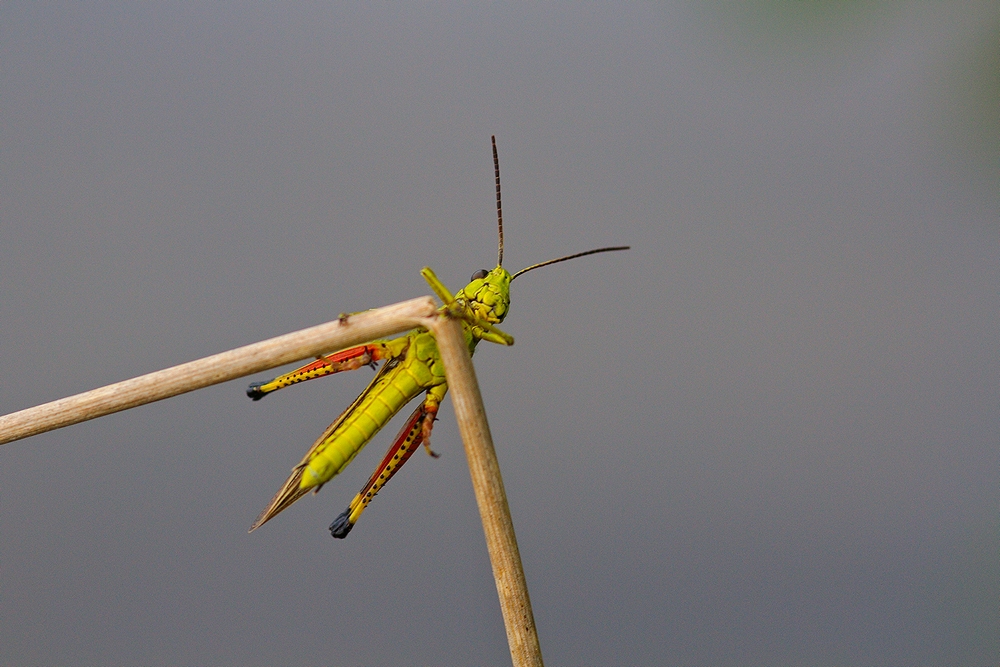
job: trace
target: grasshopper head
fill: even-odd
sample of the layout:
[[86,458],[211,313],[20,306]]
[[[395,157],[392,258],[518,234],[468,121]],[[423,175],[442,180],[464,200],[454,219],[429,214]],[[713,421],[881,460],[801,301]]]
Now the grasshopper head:
[[[540,267],[595,253],[627,249],[627,246],[600,248],[542,262],[523,269],[512,275],[502,267],[504,251],[504,241],[499,164],[495,136],[492,140],[495,173],[497,217],[499,242],[497,267],[491,271],[482,269],[473,274],[470,283],[456,295],[456,299],[462,302],[479,317],[493,324],[502,323],[508,311],[510,300],[509,290],[511,281],[519,275]],[[482,338],[483,330],[473,327],[472,337],[478,340]]]
[[494,324],[502,323],[508,311],[510,299],[509,288],[512,277],[510,273],[500,265],[491,271],[483,269],[476,272],[472,276],[471,282],[456,295],[456,299],[465,302],[470,309],[474,311],[476,315]]

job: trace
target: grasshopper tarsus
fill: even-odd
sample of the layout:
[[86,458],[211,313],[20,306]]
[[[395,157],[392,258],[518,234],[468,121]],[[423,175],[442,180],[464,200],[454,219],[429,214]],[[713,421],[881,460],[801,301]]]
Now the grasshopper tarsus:
[[349,518],[351,510],[349,507],[336,517],[329,527],[332,537],[339,539],[345,538],[349,533],[353,527],[354,524],[350,523]]
[[262,391],[261,388],[265,383],[263,382],[256,382],[258,383],[253,383],[247,388],[246,393],[252,400],[256,401],[262,398],[267,395],[267,392]]

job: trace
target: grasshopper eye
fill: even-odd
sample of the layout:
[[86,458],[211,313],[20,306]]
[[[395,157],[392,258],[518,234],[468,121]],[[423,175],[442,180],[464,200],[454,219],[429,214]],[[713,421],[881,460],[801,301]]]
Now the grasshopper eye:
[[471,280],[476,280],[485,279],[489,273],[486,269],[481,269],[472,274]]

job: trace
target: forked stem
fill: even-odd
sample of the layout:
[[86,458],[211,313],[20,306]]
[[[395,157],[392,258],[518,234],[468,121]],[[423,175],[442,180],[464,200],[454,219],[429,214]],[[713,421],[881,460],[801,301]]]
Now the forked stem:
[[514,667],[542,665],[540,649],[510,513],[475,374],[459,321],[441,313],[430,296],[341,318],[328,323],[225,352],[0,417],[0,444],[12,441],[184,393],[420,326],[431,329],[437,338],[470,467],[508,637]]

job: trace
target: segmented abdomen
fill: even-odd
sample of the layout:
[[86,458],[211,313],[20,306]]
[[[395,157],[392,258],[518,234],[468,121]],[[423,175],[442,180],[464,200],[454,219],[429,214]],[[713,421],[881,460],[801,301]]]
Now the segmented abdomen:
[[422,392],[444,381],[436,346],[430,334],[422,333],[414,337],[406,354],[400,364],[368,389],[351,413],[325,441],[317,448],[303,473],[300,488],[309,488],[324,483],[343,470],[380,429],[405,405]]

